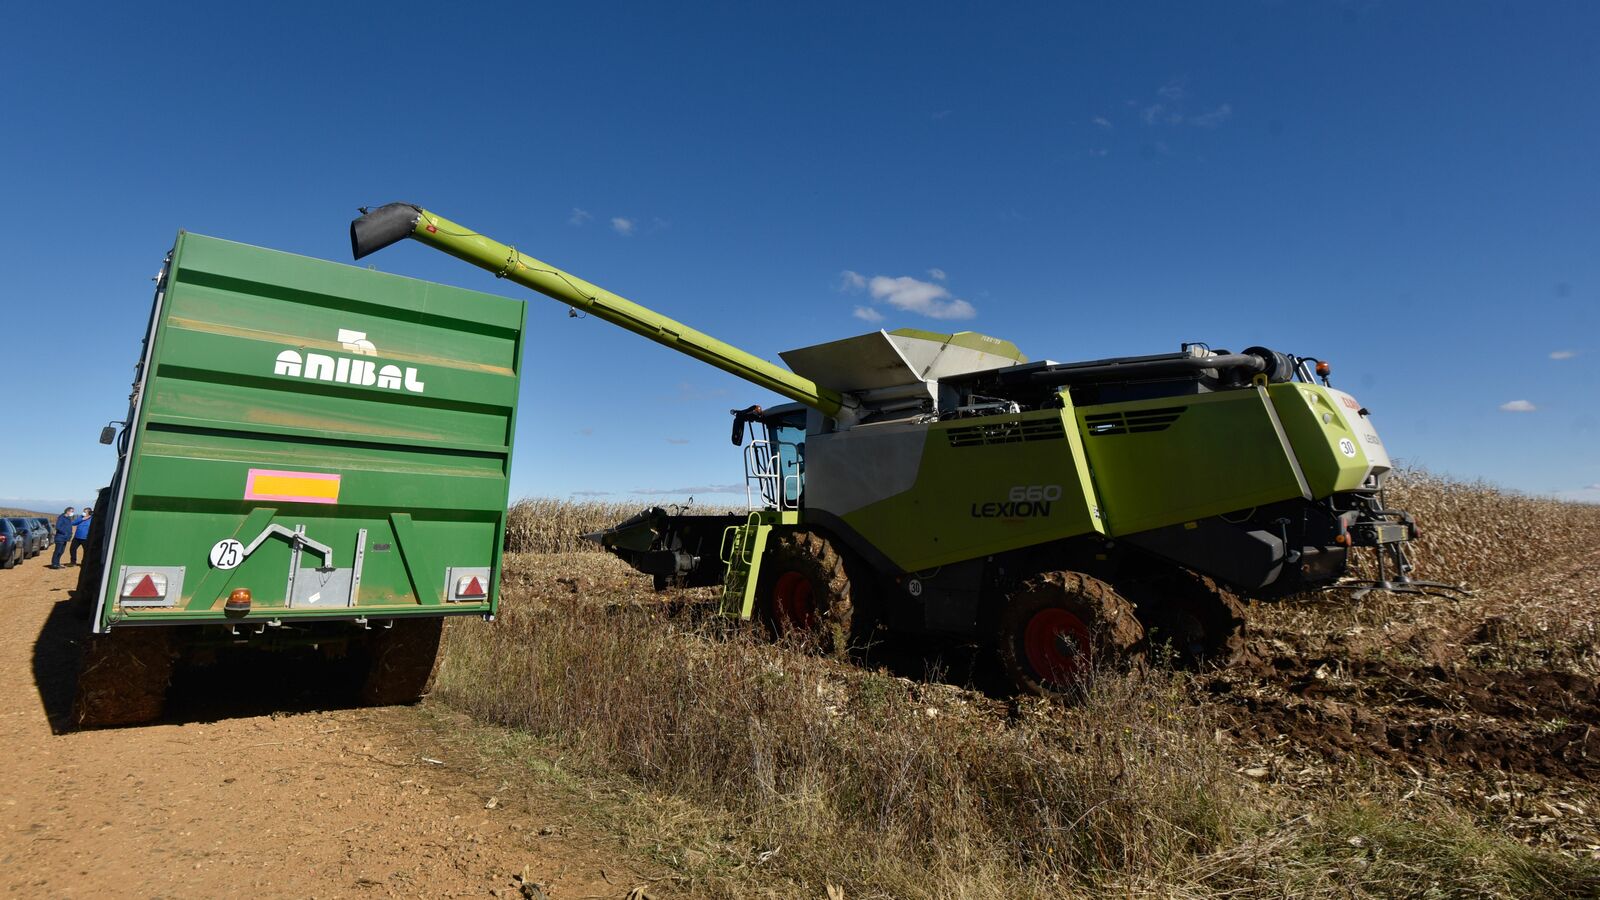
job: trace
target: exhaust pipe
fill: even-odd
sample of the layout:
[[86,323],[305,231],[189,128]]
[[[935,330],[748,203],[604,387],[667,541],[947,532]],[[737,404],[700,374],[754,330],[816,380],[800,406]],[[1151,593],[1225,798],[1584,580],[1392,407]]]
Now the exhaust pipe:
[[361,207],[362,216],[352,221],[350,225],[351,246],[354,258],[359,259],[398,242],[412,234],[421,216],[421,208],[412,204],[396,202],[369,211],[366,207]]

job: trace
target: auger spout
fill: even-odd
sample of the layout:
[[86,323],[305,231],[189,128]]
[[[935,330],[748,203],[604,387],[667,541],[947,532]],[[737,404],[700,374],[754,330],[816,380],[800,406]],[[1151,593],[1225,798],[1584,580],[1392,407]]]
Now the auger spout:
[[356,260],[408,237],[576,308],[832,416],[855,404],[844,395],[626,299],[413,204],[393,203],[365,212],[351,223],[352,252]]

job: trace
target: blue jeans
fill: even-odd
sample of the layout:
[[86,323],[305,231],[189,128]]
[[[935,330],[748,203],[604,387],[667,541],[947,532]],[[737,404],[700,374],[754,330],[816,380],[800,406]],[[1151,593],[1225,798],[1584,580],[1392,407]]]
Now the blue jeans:
[[68,541],[57,539],[54,543],[54,548],[51,565],[53,567],[59,567],[62,555],[68,544]]

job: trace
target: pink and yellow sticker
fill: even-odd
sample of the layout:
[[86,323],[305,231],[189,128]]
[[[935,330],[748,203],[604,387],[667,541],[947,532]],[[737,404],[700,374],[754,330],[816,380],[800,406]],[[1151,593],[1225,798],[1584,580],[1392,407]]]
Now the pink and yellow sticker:
[[301,472],[261,469],[249,469],[244,498],[248,500],[333,504],[338,502],[341,476],[337,474]]

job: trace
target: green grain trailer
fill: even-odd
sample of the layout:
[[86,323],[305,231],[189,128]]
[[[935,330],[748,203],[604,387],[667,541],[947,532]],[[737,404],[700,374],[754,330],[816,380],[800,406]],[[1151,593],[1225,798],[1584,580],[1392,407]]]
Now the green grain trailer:
[[496,609],[520,368],[524,302],[181,232],[158,282],[127,421],[101,436],[118,444],[117,474],[102,494],[76,599],[93,620],[74,713],[81,725],[125,724],[158,716],[173,662],[189,651],[241,646],[357,655],[367,661],[363,697],[377,703],[415,700],[430,682],[444,617],[467,615],[492,618]]

